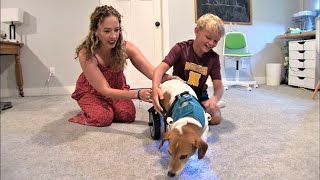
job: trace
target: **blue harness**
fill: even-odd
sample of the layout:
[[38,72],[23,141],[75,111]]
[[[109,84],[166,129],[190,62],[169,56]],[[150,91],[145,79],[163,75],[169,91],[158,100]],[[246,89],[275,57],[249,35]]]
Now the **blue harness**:
[[199,121],[203,128],[205,127],[205,120],[204,109],[200,102],[193,96],[186,91],[180,94],[175,97],[175,100],[171,106],[167,114],[167,117],[171,117],[173,119],[173,123],[184,117],[191,117]]

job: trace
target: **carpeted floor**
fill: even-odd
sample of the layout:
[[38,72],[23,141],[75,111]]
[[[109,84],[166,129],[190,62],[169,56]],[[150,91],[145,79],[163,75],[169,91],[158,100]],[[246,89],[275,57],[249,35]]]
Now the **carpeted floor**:
[[[1,101],[12,101],[13,108],[1,112],[1,180],[30,179],[102,179],[106,180],[137,179],[171,179],[166,176],[169,156],[167,152],[167,144],[159,150],[159,141],[152,141],[149,130],[147,109],[152,105],[136,101],[135,102],[138,111],[136,121],[130,124],[113,123],[110,127],[93,127],[70,123],[67,120],[79,111],[77,103],[68,96],[42,96],[44,97],[2,98]],[[197,155],[193,156],[186,166],[181,175],[173,179],[240,179],[260,180],[262,179],[319,180],[319,94],[315,100],[311,100],[312,91],[282,85],[278,87],[262,86],[250,92],[241,87],[229,88],[225,93],[223,98],[226,103],[226,107],[222,109],[224,120],[220,125],[211,126],[208,142],[209,148],[204,159],[197,161]]]

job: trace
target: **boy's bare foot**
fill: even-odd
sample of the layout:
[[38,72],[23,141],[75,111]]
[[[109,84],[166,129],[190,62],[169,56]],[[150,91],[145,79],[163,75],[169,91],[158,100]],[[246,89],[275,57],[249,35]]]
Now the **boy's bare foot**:
[[216,125],[220,124],[222,117],[221,118],[221,113],[219,108],[215,108],[218,109],[212,114],[211,115],[212,119],[209,121],[209,125]]
[[220,100],[221,101],[218,101],[217,105],[219,108],[223,108],[227,105],[226,104],[225,102]]

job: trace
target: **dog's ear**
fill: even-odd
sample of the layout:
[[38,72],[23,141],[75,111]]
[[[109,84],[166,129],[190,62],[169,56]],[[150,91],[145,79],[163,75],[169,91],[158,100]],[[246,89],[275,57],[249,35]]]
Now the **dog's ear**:
[[166,140],[169,140],[170,132],[166,132],[166,134],[165,132],[162,138],[162,140],[160,144],[159,149],[161,148]]
[[198,150],[198,159],[202,159],[204,156],[208,148],[208,144],[200,138],[199,138],[197,139],[196,139],[194,144],[193,144]]

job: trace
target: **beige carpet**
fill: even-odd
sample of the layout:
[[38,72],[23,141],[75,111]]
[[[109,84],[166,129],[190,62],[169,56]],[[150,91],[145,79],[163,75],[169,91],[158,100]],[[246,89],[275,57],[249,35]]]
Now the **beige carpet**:
[[[136,122],[129,124],[114,123],[108,127],[92,127],[71,123],[66,120],[76,114],[79,110],[77,103],[68,96],[42,96],[44,97],[2,98],[1,101],[12,101],[13,108],[1,112],[1,180],[32,179],[117,179],[171,179],[166,176],[169,156],[166,149],[167,144],[159,150],[159,141],[152,141],[149,130],[147,109],[151,106],[145,103],[135,102],[138,112]],[[212,126],[209,135],[209,148],[204,159],[199,161],[196,155],[191,158],[181,175],[174,179],[240,179],[260,180],[265,179],[276,179],[319,180],[319,95],[315,100],[311,100],[312,91],[282,85],[278,87],[262,86],[249,92],[242,88],[235,87],[225,91],[224,98],[226,106],[222,111],[224,118],[223,122],[217,126]]]

